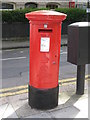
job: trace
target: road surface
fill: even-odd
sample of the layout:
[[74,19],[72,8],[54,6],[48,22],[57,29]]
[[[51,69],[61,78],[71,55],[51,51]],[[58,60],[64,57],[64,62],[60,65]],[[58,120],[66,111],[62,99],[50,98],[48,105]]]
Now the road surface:
[[[21,49],[17,49],[3,50],[2,53],[2,59],[1,58],[0,60],[2,60],[2,85],[1,87],[4,88],[8,88],[16,86],[24,85],[28,84],[29,80],[29,49],[27,48],[23,48]],[[71,78],[76,77],[77,71],[77,66],[67,62],[67,47],[61,47],[60,59],[59,72],[59,79]],[[86,73],[87,75],[88,73],[88,68],[87,66]],[[1,55],[1,51],[0,53]]]

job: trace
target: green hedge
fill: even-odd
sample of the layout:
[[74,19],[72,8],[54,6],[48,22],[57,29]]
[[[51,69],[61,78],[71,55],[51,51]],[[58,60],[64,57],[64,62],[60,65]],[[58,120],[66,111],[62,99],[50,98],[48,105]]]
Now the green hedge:
[[44,9],[45,11],[45,8],[37,9],[38,8],[34,9],[22,9],[20,10],[16,9],[18,10],[8,11],[2,11],[2,22],[9,22],[7,23],[16,22],[28,22],[28,21],[25,17],[25,13],[26,13],[39,10],[43,10]]
[[61,12],[67,14],[67,18],[66,18],[65,22],[69,22],[70,23],[75,22],[86,21],[86,10],[75,8],[57,8],[56,11]]
[[[2,11],[2,21],[5,22],[11,23],[12,22],[28,22],[28,21],[25,17],[25,13],[31,12],[32,11],[41,10],[45,9],[46,10],[45,8],[40,8],[42,9],[24,9],[20,10],[6,11]],[[80,21],[86,21],[86,10],[79,9],[75,8],[58,8],[56,9],[55,10],[55,11],[62,12],[62,13],[66,13],[67,15],[67,19],[64,21],[70,23]]]

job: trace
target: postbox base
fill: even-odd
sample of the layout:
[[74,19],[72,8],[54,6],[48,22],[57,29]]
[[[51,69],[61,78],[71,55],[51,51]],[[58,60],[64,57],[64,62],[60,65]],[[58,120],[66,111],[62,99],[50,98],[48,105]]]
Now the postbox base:
[[31,86],[29,86],[29,90],[28,95],[29,96],[28,100],[29,104],[31,107],[31,108],[42,109],[50,109],[55,108],[58,104],[58,100],[59,86],[58,86],[55,88],[44,90],[37,89]]

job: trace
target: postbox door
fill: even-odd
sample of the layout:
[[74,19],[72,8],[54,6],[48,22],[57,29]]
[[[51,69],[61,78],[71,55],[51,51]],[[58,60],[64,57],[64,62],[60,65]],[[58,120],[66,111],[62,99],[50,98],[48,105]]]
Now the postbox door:
[[[55,24],[50,24],[47,29],[44,29],[42,25],[37,25],[37,30],[36,28],[35,30],[33,25],[33,30],[35,34],[36,35],[32,34],[31,36],[32,36],[30,41],[31,45],[30,52],[31,56],[30,54],[30,70],[31,68],[30,77],[30,85],[35,87],[38,88],[44,89],[57,87],[58,83],[59,64],[60,50],[60,35],[61,29],[60,25],[57,24],[53,25]],[[34,46],[34,48],[31,47]]]

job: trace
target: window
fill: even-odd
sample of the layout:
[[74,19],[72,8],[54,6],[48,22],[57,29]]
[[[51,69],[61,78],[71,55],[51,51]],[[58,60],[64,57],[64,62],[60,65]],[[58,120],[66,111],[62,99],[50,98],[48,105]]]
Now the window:
[[29,2],[31,3],[26,3],[25,6],[25,8],[37,8],[37,4],[35,3],[33,3]]
[[2,9],[14,9],[14,5],[12,4],[6,3],[2,3]]
[[49,3],[46,5],[46,9],[47,8],[53,9],[58,8],[58,4],[54,3]]

